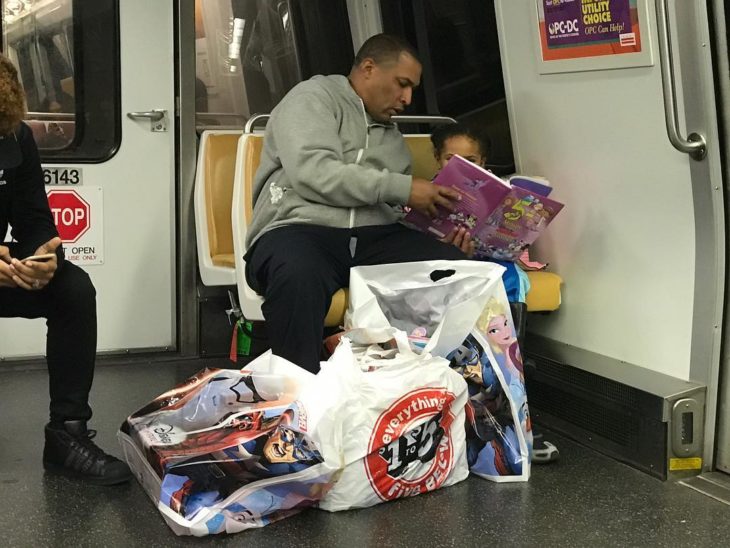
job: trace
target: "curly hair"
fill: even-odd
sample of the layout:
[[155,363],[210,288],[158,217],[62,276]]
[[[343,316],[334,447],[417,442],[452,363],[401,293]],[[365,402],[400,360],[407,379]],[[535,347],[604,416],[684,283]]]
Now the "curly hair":
[[453,137],[466,137],[477,143],[479,147],[480,155],[484,158],[488,158],[491,147],[491,143],[488,137],[481,131],[470,125],[462,123],[447,124],[436,127],[431,135],[431,140],[436,155],[440,156],[447,140]]
[[15,130],[22,120],[25,114],[25,97],[24,92],[18,78],[18,71],[9,59],[0,53],[0,135],[6,135]]

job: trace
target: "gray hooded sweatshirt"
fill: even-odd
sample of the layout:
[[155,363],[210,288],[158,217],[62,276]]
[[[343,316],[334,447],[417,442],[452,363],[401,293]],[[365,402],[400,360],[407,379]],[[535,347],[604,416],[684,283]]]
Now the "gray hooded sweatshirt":
[[293,224],[308,224],[340,228],[392,224],[402,217],[400,206],[407,204],[411,187],[411,157],[403,138],[395,124],[375,122],[367,113],[362,102],[344,75],[315,76],[295,86],[273,110],[267,126],[260,163],[253,184],[254,211],[247,238],[247,245],[249,249],[262,234],[278,227]]

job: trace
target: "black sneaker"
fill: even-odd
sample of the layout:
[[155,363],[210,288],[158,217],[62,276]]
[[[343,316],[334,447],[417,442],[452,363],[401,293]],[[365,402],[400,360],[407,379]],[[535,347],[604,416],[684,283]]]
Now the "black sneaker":
[[546,464],[558,460],[559,456],[559,451],[555,445],[547,441],[545,441],[541,433],[535,433],[533,429],[532,463],[537,464]]
[[132,475],[127,465],[116,458],[107,454],[92,441],[97,431],[87,429],[85,421],[81,420],[64,422],[64,428],[52,427],[49,423],[45,428],[45,444],[43,458],[44,468],[49,471],[70,477],[81,479],[97,485],[113,485],[129,481]]

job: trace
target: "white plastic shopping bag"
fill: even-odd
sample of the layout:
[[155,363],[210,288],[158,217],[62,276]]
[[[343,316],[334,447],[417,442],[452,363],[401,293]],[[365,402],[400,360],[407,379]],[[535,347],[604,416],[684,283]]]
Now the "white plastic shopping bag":
[[467,433],[468,459],[471,472],[488,479],[499,482],[514,481],[525,481],[529,479],[532,444],[532,432],[525,390],[522,359],[504,287],[500,284],[489,299],[470,334],[459,347],[449,355],[451,366],[463,375],[469,387],[469,396]]
[[423,352],[444,357],[460,345],[481,313],[495,287],[500,284],[504,267],[491,263],[464,260],[460,261],[427,261],[358,267],[351,269],[348,311],[345,318],[345,328],[382,328],[393,327],[405,331],[412,339],[424,339]]
[[425,261],[419,262],[359,267],[351,269],[349,305],[345,327],[371,330],[392,327],[406,331],[413,350],[448,358],[453,368],[462,374],[469,384],[468,427],[469,464],[471,471],[483,477],[497,481],[526,481],[529,477],[532,440],[531,427],[524,386],[521,356],[509,305],[501,278],[504,268],[494,263],[474,261]]
[[268,352],[240,371],[205,369],[161,396],[128,418],[119,434],[126,459],[174,533],[200,536],[223,532],[231,533],[254,527],[260,527],[314,505],[329,489],[340,466],[340,436],[337,425],[339,394],[332,392],[319,393],[310,389],[316,376]]
[[363,341],[374,343],[378,336],[364,329],[349,334],[360,343],[354,352],[349,339],[344,338],[329,361],[323,364],[317,380],[327,379],[331,387],[339,386],[338,392],[347,396],[347,405],[342,408],[342,471],[337,482],[319,503],[320,508],[331,511],[370,506],[386,501],[416,495],[451,485],[468,477],[464,424],[467,387],[462,377],[450,368],[447,360],[429,355],[418,355],[408,350],[404,333],[397,334],[391,329],[384,341],[394,336],[406,345],[405,353],[396,348],[379,354],[373,346],[363,346]]

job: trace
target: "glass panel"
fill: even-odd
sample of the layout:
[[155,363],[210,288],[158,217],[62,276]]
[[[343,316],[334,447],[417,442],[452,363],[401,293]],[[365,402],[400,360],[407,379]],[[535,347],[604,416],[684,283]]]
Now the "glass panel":
[[[18,68],[21,81],[25,91],[28,111],[26,121],[32,130],[43,161],[58,159],[82,161],[103,161],[112,155],[119,143],[118,40],[117,5],[116,0],[96,0],[92,2],[74,2],[70,0],[2,0],[2,40],[3,50]],[[90,67],[90,71],[79,70],[83,66]]]
[[252,114],[270,112],[278,102],[301,78],[294,40],[293,26],[287,0],[196,0],[196,100],[197,124],[241,127]]
[[26,93],[28,114],[26,120],[33,131],[39,150],[56,150],[66,148],[73,142],[75,131],[75,92],[73,66],[73,44],[72,7],[69,1],[34,2],[30,0],[7,0],[3,3],[4,49],[18,68],[20,79]]
[[514,168],[514,163],[498,40],[494,0],[380,0],[384,31],[404,36],[417,48],[424,66],[423,85],[417,89],[410,112],[416,114],[443,114],[482,128],[491,141],[488,167],[498,174],[510,173]]

